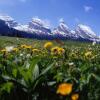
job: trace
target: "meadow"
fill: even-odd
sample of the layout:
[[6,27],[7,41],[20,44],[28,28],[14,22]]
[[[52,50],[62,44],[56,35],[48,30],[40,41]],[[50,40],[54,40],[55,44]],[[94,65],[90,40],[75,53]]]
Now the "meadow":
[[8,37],[1,37],[0,35],[0,100],[100,100],[100,44],[95,44],[83,42],[67,41],[62,41],[54,40],[50,41],[44,40],[37,40],[27,39]]

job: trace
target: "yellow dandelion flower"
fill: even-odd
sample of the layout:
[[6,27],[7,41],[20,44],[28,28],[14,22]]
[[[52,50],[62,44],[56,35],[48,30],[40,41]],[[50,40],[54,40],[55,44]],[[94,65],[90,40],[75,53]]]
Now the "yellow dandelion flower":
[[87,58],[91,58],[92,57],[92,53],[93,52],[89,51],[85,53],[85,57]]
[[58,54],[58,51],[59,47],[55,47],[51,48],[51,54]]
[[13,48],[13,51],[17,52],[19,49],[17,48]]
[[37,49],[32,49],[32,52],[39,52],[41,50]]
[[51,52],[53,52],[58,51],[59,47],[56,46],[56,47],[51,48]]
[[48,42],[44,44],[44,48],[49,49],[53,46],[53,43],[52,42]]
[[71,97],[72,100],[78,100],[79,96],[79,94],[75,93],[77,94],[73,94]]
[[27,45],[23,44],[25,45],[21,45],[21,48],[30,49],[33,47],[31,45]]
[[63,55],[62,54],[66,51],[62,48],[58,47],[53,47],[51,50],[51,54]]
[[1,52],[6,52],[6,49],[2,49]]
[[28,45],[24,48],[29,49],[33,48],[32,47],[31,45]]
[[58,54],[62,55],[63,53],[64,55],[65,50],[62,48],[58,48]]
[[59,85],[57,90],[57,94],[59,94],[64,95],[62,96],[69,95],[72,91],[72,84],[68,83],[63,83]]
[[20,48],[25,48],[27,46],[24,44],[20,46],[22,47]]

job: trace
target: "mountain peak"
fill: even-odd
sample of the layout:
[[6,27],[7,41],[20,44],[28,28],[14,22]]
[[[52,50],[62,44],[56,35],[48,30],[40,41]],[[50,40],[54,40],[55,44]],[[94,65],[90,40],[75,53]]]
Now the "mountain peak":
[[33,17],[31,23],[35,24],[33,25],[38,25],[42,27],[48,28],[49,30],[49,26],[50,26],[48,21],[46,20],[39,19],[38,17]]
[[32,23],[39,24],[40,26],[44,26],[42,25],[44,24],[42,20],[36,17],[34,18],[33,16],[32,21]]
[[69,28],[66,24],[63,18],[62,17],[59,21],[59,25],[58,28],[63,31],[70,29]]
[[69,28],[65,23],[66,22],[61,22],[59,25],[60,28],[64,30],[66,29],[70,29]]
[[79,24],[75,31],[76,31],[77,36],[79,36],[79,38],[90,40],[92,41],[98,38],[94,32],[89,26],[81,24]]
[[0,19],[6,21],[12,21],[15,20],[11,17],[7,15],[0,15]]
[[53,33],[57,35],[59,35],[63,37],[71,37],[71,33],[69,27],[68,27],[63,19],[61,19],[60,18],[58,27],[53,30]]
[[0,15],[0,20],[4,21],[9,27],[16,27],[18,24],[13,18],[7,15]]
[[79,28],[83,31],[91,34],[92,35],[96,36],[96,35],[90,27],[86,25],[80,24],[79,23],[78,28]]

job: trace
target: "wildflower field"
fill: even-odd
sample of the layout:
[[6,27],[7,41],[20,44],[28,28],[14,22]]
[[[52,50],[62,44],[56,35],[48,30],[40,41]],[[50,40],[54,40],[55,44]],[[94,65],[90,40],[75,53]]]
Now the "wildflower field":
[[66,41],[62,41],[62,44],[54,41],[33,40],[27,39],[12,38],[4,37],[0,37],[0,100],[100,100],[100,46],[99,44],[85,43]]

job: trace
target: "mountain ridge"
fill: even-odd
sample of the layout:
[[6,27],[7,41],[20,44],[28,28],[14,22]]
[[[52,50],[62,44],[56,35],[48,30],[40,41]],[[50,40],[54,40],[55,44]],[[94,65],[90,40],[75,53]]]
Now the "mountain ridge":
[[[70,39],[74,40],[95,41],[100,42],[100,38],[95,34],[89,26],[81,24],[78,25],[75,30],[71,30],[66,24],[64,21],[64,20],[59,22],[59,23],[58,27],[54,28],[53,30],[46,25],[45,23],[46,22],[38,18],[32,18],[32,20],[28,23],[25,25],[20,24],[15,21],[12,17],[8,16],[0,16],[0,22],[3,24],[0,24],[0,31],[2,34],[0,35],[3,35],[3,33],[1,32],[3,29],[4,28],[7,29],[7,33],[9,33],[9,31],[12,32],[12,35],[16,36],[18,35],[22,37],[34,38],[43,39]],[[4,34],[7,35],[8,35],[8,34]],[[6,33],[6,31],[4,32]],[[5,27],[6,25],[6,28]]]

